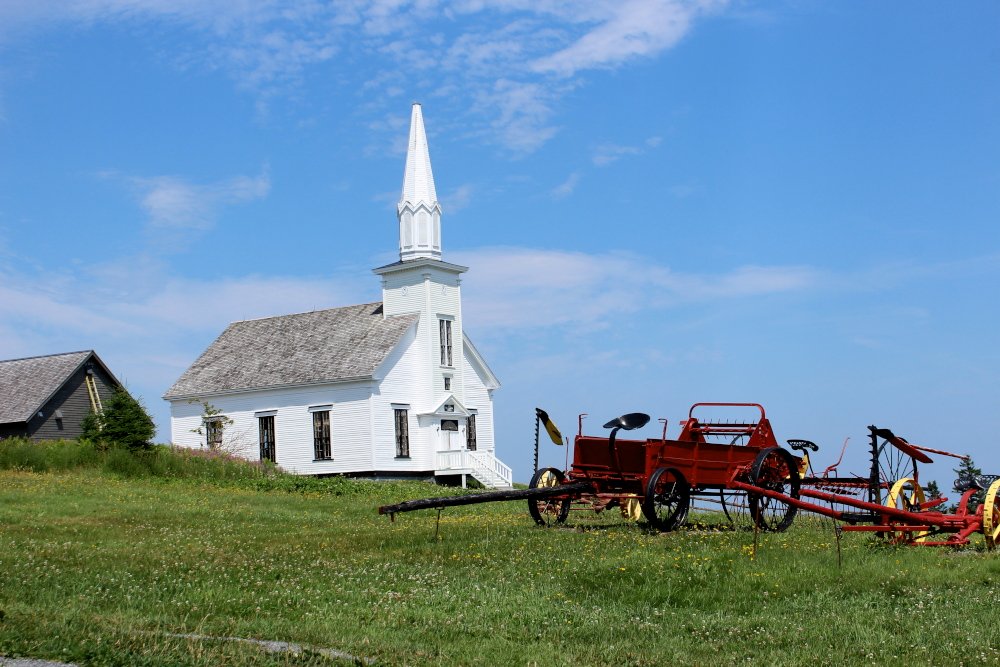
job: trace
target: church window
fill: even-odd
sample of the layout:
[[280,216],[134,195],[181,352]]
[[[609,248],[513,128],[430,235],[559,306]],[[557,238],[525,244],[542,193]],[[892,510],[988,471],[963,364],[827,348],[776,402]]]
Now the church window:
[[468,451],[475,451],[477,448],[476,421],[476,417],[474,414],[470,414],[467,419],[466,436],[466,443]]
[[439,322],[440,359],[441,366],[453,366],[452,341],[452,320],[441,319]]
[[273,415],[259,417],[259,433],[260,461],[267,461],[276,462],[275,423]]
[[446,376],[443,378],[444,384],[444,390],[446,391],[450,391],[451,389],[451,382],[452,378],[450,376]]
[[312,411],[313,420],[314,454],[316,460],[327,460],[332,459],[330,427],[330,410]]
[[207,449],[214,450],[220,448],[222,444],[223,436],[223,423],[221,418],[219,418],[205,420],[206,442]]
[[409,449],[408,426],[408,409],[395,408],[394,411],[396,455],[397,458],[409,458],[410,454]]

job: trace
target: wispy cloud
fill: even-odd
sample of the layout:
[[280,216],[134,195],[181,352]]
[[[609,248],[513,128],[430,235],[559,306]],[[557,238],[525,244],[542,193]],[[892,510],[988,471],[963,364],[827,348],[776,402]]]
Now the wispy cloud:
[[579,172],[574,172],[569,175],[567,179],[554,188],[551,192],[552,196],[557,199],[563,199],[573,193],[581,177]]
[[148,177],[144,176],[129,176],[113,170],[101,172],[98,176],[104,179],[125,183],[133,192],[139,206],[145,215],[145,230],[154,241],[154,245],[162,251],[176,250],[185,246],[200,234],[213,228],[220,213],[225,207],[262,199],[270,192],[270,177],[266,165],[257,176],[241,175],[209,183],[197,183],[179,176],[165,175]]
[[653,57],[677,44],[697,20],[723,7],[724,0],[598,0],[583,3],[566,0],[348,0],[333,2],[286,0],[235,3],[226,0],[17,0],[0,4],[0,45],[22,33],[32,34],[49,26],[120,24],[146,30],[149,25],[165,24],[189,30],[192,37],[176,52],[178,66],[227,71],[239,88],[254,93],[263,112],[272,101],[297,89],[309,72],[320,66],[338,67],[338,62],[366,62],[366,67],[338,73],[343,84],[362,89],[374,111],[382,108],[407,91],[414,96],[435,95],[461,111],[485,111],[483,124],[471,130],[520,154],[536,150],[559,131],[555,118],[563,96],[582,83],[576,75],[589,69],[621,66],[637,58]]
[[538,72],[551,72],[563,76],[571,76],[580,71],[592,68],[614,66],[633,58],[651,56],[673,46],[690,31],[692,22],[698,15],[722,7],[723,2],[708,0],[681,1],[675,0],[628,0],[614,3],[601,3],[605,9],[600,21],[571,44],[556,52],[539,58],[531,66]]
[[475,189],[471,184],[463,184],[443,195],[441,199],[441,205],[444,212],[451,213],[455,213],[467,207],[472,200]]
[[624,157],[640,155],[651,149],[658,147],[661,142],[661,137],[650,137],[644,141],[641,145],[623,145],[611,143],[605,143],[595,147],[592,157],[593,164],[597,166],[606,166],[615,162]]
[[726,272],[705,274],[677,273],[668,266],[640,256],[619,253],[597,254],[525,248],[488,248],[456,254],[459,262],[476,268],[465,280],[468,290],[476,295],[466,306],[470,321],[495,330],[571,324],[602,327],[619,315],[647,308],[663,308],[699,300],[743,298],[809,289],[820,283],[822,275],[818,270],[804,266],[742,266]]
[[140,204],[148,215],[150,226],[154,228],[203,230],[211,227],[218,208],[224,205],[243,203],[265,197],[270,189],[270,178],[266,171],[255,177],[239,176],[220,182],[204,185],[194,184],[178,177],[162,176],[147,178],[137,177],[130,179],[140,194]]

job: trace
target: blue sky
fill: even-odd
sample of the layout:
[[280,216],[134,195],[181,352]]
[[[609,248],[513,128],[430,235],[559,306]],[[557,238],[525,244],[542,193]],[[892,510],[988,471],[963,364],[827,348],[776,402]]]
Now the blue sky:
[[[993,2],[903,3],[605,0],[348,0],[329,2],[185,0],[7,0],[0,4],[0,359],[94,348],[151,410],[165,439],[169,413],[160,395],[230,321],[377,300],[380,285],[369,269],[396,259],[396,218],[410,103],[422,101],[443,218],[444,259],[472,267],[464,283],[466,328],[504,384],[496,396],[498,452],[522,481],[530,475],[534,406],[545,407],[567,434],[584,411],[588,433],[618,413],[639,410],[677,423],[695,401],[753,401],[765,404],[779,438],[810,438],[822,446],[817,462],[832,463],[845,437],[860,462],[868,423],[891,428],[916,443],[971,453],[984,471],[1000,473],[995,431],[1000,412],[997,291],[1000,287],[1000,6]],[[945,460],[928,475],[950,487],[952,462]],[[543,460],[561,463],[563,454],[548,444]]]

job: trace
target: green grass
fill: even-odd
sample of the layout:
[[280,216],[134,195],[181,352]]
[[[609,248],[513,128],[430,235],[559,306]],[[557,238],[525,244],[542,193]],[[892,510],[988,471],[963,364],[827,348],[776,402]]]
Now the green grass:
[[339,650],[384,664],[692,665],[997,664],[1000,630],[994,616],[1000,597],[1000,557],[975,548],[962,551],[883,547],[860,535],[845,535],[840,569],[831,529],[821,522],[799,519],[787,534],[763,534],[754,558],[752,532],[688,531],[659,535],[625,523],[615,514],[572,513],[566,530],[533,527],[521,502],[446,509],[435,540],[435,511],[399,515],[394,524],[376,514],[377,505],[446,492],[424,484],[380,484],[347,480],[310,480],[298,488],[273,471],[230,477],[120,473],[96,458],[85,465],[49,466],[46,473],[8,464],[0,481],[0,653],[104,665],[331,664],[337,661],[318,654],[266,654],[253,645],[171,637],[180,634],[271,639]]

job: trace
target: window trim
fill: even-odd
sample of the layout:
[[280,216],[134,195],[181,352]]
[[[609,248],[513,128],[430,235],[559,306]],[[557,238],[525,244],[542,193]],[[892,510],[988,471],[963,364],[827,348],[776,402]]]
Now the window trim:
[[[268,460],[273,463],[277,463],[276,448],[276,422],[274,414],[266,414],[258,417],[259,455],[261,461]],[[269,457],[265,457],[265,452],[264,448],[265,440],[264,436],[267,431],[264,427],[265,420],[270,420],[270,427]]]
[[[314,461],[333,461],[332,451],[331,418],[331,410],[327,409],[317,409],[309,408],[312,415],[312,427],[314,450]],[[320,430],[317,429],[317,421],[320,421]],[[329,408],[333,406],[317,406]],[[321,441],[325,436],[325,442]],[[325,433],[319,432],[325,430]]]
[[394,434],[396,459],[410,459],[409,434],[409,426],[408,422],[409,414],[409,406],[404,407],[393,405],[394,415]]
[[452,328],[453,319],[449,318],[439,317],[439,336],[440,358],[440,365],[444,367],[454,368],[453,341],[453,326]]
[[466,427],[466,449],[469,451],[478,451],[477,428],[476,417],[476,413],[470,413],[467,418]]
[[[213,450],[222,446],[224,431],[224,418],[221,416],[214,416],[212,417],[203,419],[203,423],[205,427],[205,434],[206,436],[205,445],[209,450]],[[217,433],[218,439],[214,441],[214,447],[212,435]]]

